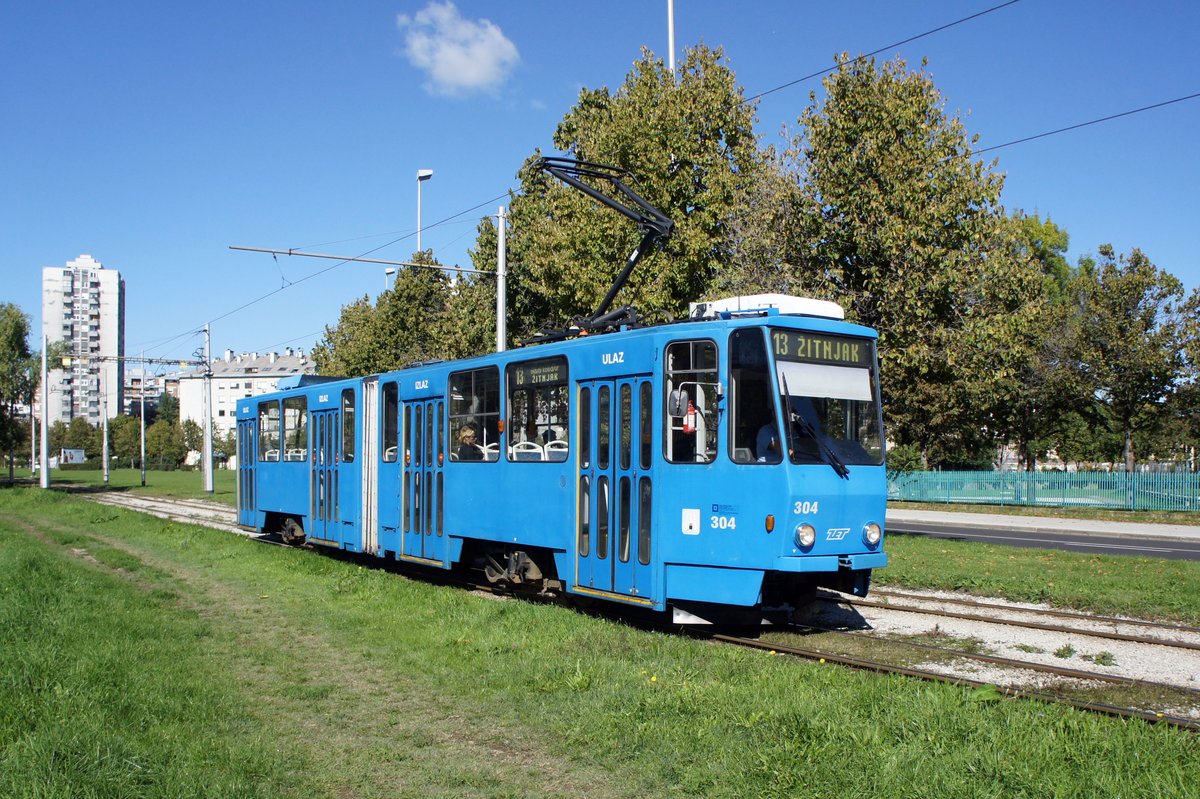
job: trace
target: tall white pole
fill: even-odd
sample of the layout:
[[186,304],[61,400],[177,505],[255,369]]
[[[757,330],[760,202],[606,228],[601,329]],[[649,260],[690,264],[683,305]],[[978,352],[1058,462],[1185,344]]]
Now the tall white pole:
[[106,488],[109,484],[110,480],[109,432],[107,401],[107,370],[105,370],[104,383],[104,391],[102,405],[102,420],[103,430],[102,437],[103,441],[102,446],[102,459],[103,481]]
[[506,326],[506,279],[507,275],[506,264],[506,211],[504,206],[500,206],[498,213],[497,281],[496,288],[496,352],[505,352],[507,335]]
[[46,489],[50,487],[49,462],[48,452],[49,438],[48,415],[49,394],[47,361],[48,337],[43,333],[42,348],[41,375],[42,399],[42,416],[40,468],[40,487]]
[[669,52],[668,61],[672,82],[676,83],[675,60],[674,12],[674,0],[667,0],[668,14],[668,48]]
[[211,343],[210,328],[207,323],[204,328],[205,341],[204,356],[203,428],[204,432],[202,453],[203,461],[204,489],[206,493],[212,494],[214,490],[213,481],[211,389],[212,365],[210,355]]
[[145,383],[146,363],[143,349],[141,359],[142,381],[140,403],[140,437],[141,441],[140,462],[141,487],[146,485],[146,436],[145,413]]
[[33,393],[29,394],[30,404],[30,429],[31,451],[30,465],[31,475],[37,463],[37,453],[38,449],[37,440],[37,431],[36,418],[33,412]]
[[421,253],[422,249],[421,231],[422,233],[421,212],[421,183],[430,179],[433,175],[433,169],[418,169],[416,174],[417,182],[417,251]]

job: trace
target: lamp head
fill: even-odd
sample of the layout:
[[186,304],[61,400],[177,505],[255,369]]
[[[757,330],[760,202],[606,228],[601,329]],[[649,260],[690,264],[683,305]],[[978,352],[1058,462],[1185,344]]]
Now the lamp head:
[[419,169],[416,174],[418,181],[424,181],[430,179],[433,175],[433,169]]

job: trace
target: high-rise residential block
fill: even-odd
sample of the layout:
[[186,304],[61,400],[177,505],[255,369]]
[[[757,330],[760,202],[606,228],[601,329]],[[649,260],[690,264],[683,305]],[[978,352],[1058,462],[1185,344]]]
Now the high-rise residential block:
[[124,387],[124,361],[125,285],[118,271],[105,268],[90,255],[84,254],[62,267],[43,268],[42,326],[49,343],[64,342],[67,361],[52,362],[48,382],[49,390],[48,417],[51,423],[82,417],[95,426],[106,413],[110,418],[122,412]]

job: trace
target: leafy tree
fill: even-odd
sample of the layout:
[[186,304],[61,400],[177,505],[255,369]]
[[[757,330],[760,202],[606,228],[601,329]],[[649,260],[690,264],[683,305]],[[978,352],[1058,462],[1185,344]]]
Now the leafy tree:
[[179,425],[179,402],[178,398],[170,394],[164,393],[159,398],[155,414],[152,418],[156,421],[164,421],[170,425]]
[[311,352],[318,371],[321,375],[359,376],[376,372],[375,365],[383,360],[379,353],[384,343],[376,341],[373,332],[376,309],[367,295],[342,307],[338,323],[325,329],[325,337]]
[[65,437],[62,447],[66,449],[79,449],[84,450],[86,455],[89,459],[99,457],[101,450],[98,435],[98,428],[92,426],[85,417],[74,417],[67,426]]
[[191,419],[186,419],[181,423],[181,428],[184,444],[188,451],[202,452],[204,444],[204,432],[201,425]]
[[112,454],[122,463],[132,463],[141,457],[141,428],[140,421],[137,417],[120,415],[111,419],[109,423],[110,446]]
[[[629,171],[633,189],[675,221],[676,231],[661,254],[648,254],[615,303],[633,304],[645,312],[660,309],[677,314],[699,297],[727,264],[736,242],[733,223],[766,163],[753,130],[753,106],[745,102],[721,51],[699,46],[687,51],[677,85],[661,61],[645,50],[618,90],[584,88],[554,134],[554,146],[577,159],[608,164]],[[520,171],[521,188],[511,201],[512,234],[509,238],[511,328],[518,338],[551,321],[562,322],[594,311],[640,239],[639,231],[628,219],[533,168],[536,152]]]
[[54,456],[62,449],[68,446],[67,442],[67,434],[68,428],[66,423],[60,419],[51,423],[48,433],[49,447],[49,453]]
[[219,453],[223,453],[226,458],[234,456],[236,452],[236,430],[230,430],[223,436],[219,436],[214,439],[214,458]]
[[414,254],[412,263],[429,265],[403,267],[398,271],[393,288],[381,294],[376,305],[372,305],[368,296],[343,307],[338,325],[326,328],[325,338],[312,352],[320,374],[355,376],[398,369],[414,362],[443,358],[447,348],[441,338],[449,290],[449,279],[442,270],[427,267],[439,265],[429,250]]
[[24,422],[17,415],[16,406],[21,403],[28,403],[37,380],[34,376],[33,355],[28,347],[29,319],[15,304],[3,303],[0,307],[0,449],[9,455],[10,472],[9,476],[11,481],[16,447],[25,439]]
[[918,445],[928,460],[975,459],[991,449],[989,427],[1004,396],[996,389],[1015,376],[1012,340],[1035,313],[1039,279],[1029,259],[1013,257],[1012,229],[999,206],[1002,177],[971,157],[970,143],[960,120],[946,116],[940,95],[925,72],[909,72],[902,59],[879,65],[872,59],[852,59],[842,54],[836,71],[824,80],[826,97],[819,103],[814,92],[801,118],[802,134],[793,142],[803,170],[795,251],[787,255],[798,280],[810,293],[840,302],[851,319],[879,330],[882,386],[891,439]]
[[166,466],[173,467],[178,465],[186,455],[187,449],[184,443],[182,430],[179,425],[171,424],[161,418],[147,428],[146,435],[147,458],[155,460],[160,468]]
[[1186,362],[1182,353],[1186,339],[1184,290],[1178,279],[1159,269],[1136,247],[1128,256],[1116,255],[1110,244],[1099,247],[1100,260],[1093,271],[1082,275],[1083,327],[1088,349],[1084,359],[1100,399],[1122,437],[1125,468],[1131,472],[1135,466],[1134,433],[1154,425],[1165,400],[1184,376]]
[[1067,233],[1052,222],[1018,212],[1010,220],[1013,232],[1014,258],[1031,262],[1041,275],[1041,301],[1029,307],[1036,312],[1023,314],[1023,322],[1011,338],[1012,377],[997,388],[1003,400],[998,404],[994,421],[1000,440],[1014,444],[1023,467],[1034,471],[1039,456],[1051,448],[1053,436],[1063,431],[1068,414],[1086,412],[1093,407],[1094,386],[1087,378],[1080,361],[1083,346],[1077,282],[1064,256],[1070,241]]

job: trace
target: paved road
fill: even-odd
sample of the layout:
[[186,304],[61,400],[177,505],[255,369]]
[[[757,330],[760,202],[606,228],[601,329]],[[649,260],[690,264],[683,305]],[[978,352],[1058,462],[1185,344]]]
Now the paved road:
[[1200,560],[1200,526],[1148,524],[953,512],[888,509],[887,532],[915,534],[1017,546],[1103,554],[1141,555],[1171,559]]

